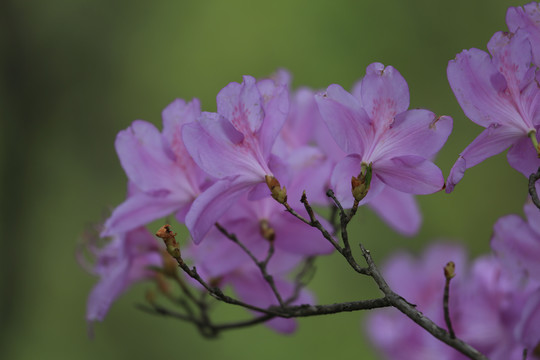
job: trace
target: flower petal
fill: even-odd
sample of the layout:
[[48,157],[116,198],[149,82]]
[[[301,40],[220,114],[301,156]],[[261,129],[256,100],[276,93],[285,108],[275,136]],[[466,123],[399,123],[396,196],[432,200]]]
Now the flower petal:
[[515,331],[516,338],[521,340],[527,349],[535,349],[539,345],[540,333],[540,289],[530,296],[530,297],[524,307],[520,321],[517,325]]
[[503,151],[511,145],[519,140],[523,135],[519,130],[508,126],[503,126],[491,125],[486,129],[465,148],[452,168],[448,177],[446,187],[446,193],[452,192],[456,184],[463,178],[465,170],[474,166],[488,158],[497,154]]
[[241,133],[245,135],[250,133],[254,133],[259,129],[263,122],[264,116],[261,100],[261,96],[257,88],[255,79],[250,76],[243,76],[243,84],[234,83],[230,83],[217,94],[217,109],[219,114],[225,118]]
[[182,160],[185,158],[191,159],[184,146],[181,133],[181,129],[184,124],[196,121],[200,115],[200,103],[198,99],[193,99],[191,102],[187,103],[182,99],[176,99],[171,103],[162,111],[163,127],[163,135],[177,158],[177,160]]
[[[333,252],[334,248],[329,241],[324,238],[317,229],[310,227],[294,218],[288,214],[281,212],[278,219],[272,219],[275,224],[275,246],[288,252],[305,255],[316,255],[329,254]],[[319,220],[326,229],[331,229],[331,225],[322,219]],[[297,211],[304,216],[308,216],[305,211]]]
[[247,192],[252,184],[239,177],[235,178],[227,178],[216,182],[196,198],[186,216],[186,225],[190,233],[192,238],[195,243],[200,243],[210,229],[219,219],[234,203],[241,195]]
[[147,192],[153,192],[178,188],[184,188],[187,186],[181,183],[184,177],[178,167],[176,167],[173,161],[164,150],[163,138],[155,126],[145,121],[138,120],[133,122],[131,126],[125,130],[119,132],[115,142],[115,146],[121,163],[129,179],[141,190]]
[[510,148],[507,154],[507,159],[510,165],[516,170],[522,173],[527,179],[532,173],[536,173],[540,165],[540,160],[530,138],[525,136],[515,142]]
[[228,124],[220,117],[216,116],[212,116],[208,113],[203,113],[200,122],[190,123],[183,126],[182,133],[185,145],[193,159],[205,172],[217,178],[221,178],[240,175],[251,177],[254,181],[258,179],[263,182],[265,173],[258,161],[249,153],[239,151],[235,146],[234,142],[226,140],[227,135],[230,139],[237,140],[234,137],[241,134],[230,127],[227,129]]
[[413,236],[417,234],[420,228],[422,217],[416,200],[413,195],[396,190],[392,187],[386,186],[377,197],[376,197],[368,204],[377,214],[395,230],[400,233],[407,236]]
[[362,79],[361,90],[361,102],[368,115],[378,129],[383,127],[389,124],[393,119],[395,115],[407,110],[409,106],[409,91],[408,86],[404,78],[396,69],[391,66],[384,67],[382,63],[372,63],[366,70],[366,76]]
[[491,240],[491,247],[503,262],[516,273],[526,273],[533,278],[540,279],[540,262],[537,260],[540,259],[540,238],[525,222],[522,218],[516,215],[508,215],[501,218],[495,223],[493,236]]
[[191,203],[191,199],[182,199],[172,196],[157,197],[141,192],[128,197],[121,205],[117,206],[111,215],[106,221],[104,225],[104,230],[101,234],[102,237],[110,236],[131,230],[137,227],[145,225],[152,221],[166,216],[176,211],[188,208]]
[[404,155],[417,155],[426,158],[432,158],[443,146],[452,130],[452,118],[448,116],[444,116],[438,117],[430,111],[422,109],[414,109],[398,114],[391,126],[384,134],[378,144],[375,157],[380,158],[387,156],[393,157]]
[[362,154],[368,141],[368,133],[370,125],[370,120],[357,99],[347,92],[340,85],[330,85],[325,94],[317,94],[316,99],[322,118],[335,141],[347,154],[356,153]]
[[465,50],[456,56],[456,59],[449,62],[447,70],[447,74],[450,85],[456,97],[466,116],[474,122],[486,128],[493,124],[506,125],[516,122],[512,120],[522,118],[514,106],[503,95],[507,85],[506,80],[493,64],[490,57],[486,52],[474,48],[469,50]]
[[508,27],[511,32],[517,32],[520,28],[527,32],[532,48],[535,62],[537,66],[540,65],[540,26],[538,25],[540,22],[540,4],[533,2],[520,7],[510,7],[507,12],[506,20]]
[[383,182],[399,191],[414,194],[430,194],[438,191],[442,189],[444,185],[444,179],[441,171],[434,163],[419,156],[411,155],[395,157],[391,159],[379,162],[373,165],[373,173],[380,177]]
[[515,91],[516,96],[534,77],[534,71],[535,67],[531,64],[532,62],[531,46],[524,31],[519,31],[515,33],[498,32],[493,35],[488,44],[488,48],[493,58],[492,63],[505,78],[508,86],[511,91]]
[[257,87],[261,95],[261,99],[263,100],[264,120],[262,125],[258,134],[261,150],[264,158],[268,159],[271,150],[281,129],[286,121],[289,108],[288,90],[286,84],[278,85],[269,79],[258,81]]
[[532,203],[528,203],[524,205],[524,212],[526,216],[527,220],[528,223],[532,230],[537,234],[539,239],[540,239],[540,212],[538,208],[533,204]]

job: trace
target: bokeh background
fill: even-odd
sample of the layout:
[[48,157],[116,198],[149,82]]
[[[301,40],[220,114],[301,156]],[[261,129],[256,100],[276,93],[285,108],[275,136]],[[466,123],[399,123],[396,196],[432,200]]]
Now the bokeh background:
[[[161,127],[160,111],[176,97],[201,99],[204,110],[215,111],[215,96],[229,81],[240,81],[243,74],[264,77],[283,67],[294,75],[293,87],[303,85],[322,89],[334,82],[348,88],[363,75],[367,65],[376,60],[396,67],[407,80],[411,91],[411,105],[454,117],[454,132],[436,161],[446,175],[461,150],[482,130],[464,117],[446,81],[446,65],[462,48],[484,48],[494,31],[505,30],[506,7],[524,4],[516,1],[353,0],[315,1],[311,0],[219,1],[3,0],[0,4],[0,167],[2,183],[0,189],[0,359],[120,359],[179,358],[268,359],[338,358],[377,359],[362,326],[363,313],[351,313],[300,320],[299,332],[291,336],[281,336],[262,326],[224,333],[218,340],[204,340],[190,325],[145,314],[135,309],[134,304],[143,301],[144,283],[136,287],[114,304],[105,322],[96,325],[94,340],[89,339],[84,318],[87,295],[96,280],[79,268],[74,255],[77,241],[90,223],[97,222],[124,198],[126,180],[113,148],[115,134],[136,119],[146,119]],[[435,238],[464,243],[473,257],[488,251],[493,222],[504,213],[520,213],[526,197],[526,179],[509,167],[503,154],[471,169],[452,195],[438,194],[419,198],[425,221],[419,236],[409,240],[396,235],[368,210],[362,209],[353,229],[380,263],[391,252],[402,250],[417,252]],[[356,276],[337,255],[318,261],[318,273],[311,286],[322,303],[349,301],[378,295],[368,280]],[[242,311],[219,305],[218,316],[245,315]]]

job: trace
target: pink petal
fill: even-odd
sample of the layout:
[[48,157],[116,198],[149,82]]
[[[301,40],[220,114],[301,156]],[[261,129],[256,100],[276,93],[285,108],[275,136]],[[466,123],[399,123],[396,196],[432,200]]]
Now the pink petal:
[[417,155],[426,158],[431,158],[439,151],[446,141],[452,130],[452,118],[448,116],[444,116],[438,117],[430,111],[422,109],[414,109],[398,114],[391,126],[384,134],[378,145],[374,157],[381,158],[385,156],[393,157],[403,155]]
[[528,223],[532,230],[537,234],[539,239],[540,239],[540,211],[535,205],[531,203],[528,203],[524,205],[524,212],[526,216],[527,220]]
[[317,94],[316,99],[321,115],[332,136],[336,142],[347,154],[356,153],[362,154],[368,141],[368,133],[370,125],[370,121],[365,111],[360,105],[359,101],[347,92],[339,85],[330,85],[325,94]]
[[372,63],[366,70],[366,76],[362,79],[361,90],[361,102],[368,115],[373,121],[377,128],[385,126],[391,122],[395,115],[407,110],[409,106],[409,91],[408,86],[404,78],[396,69],[391,66],[384,67],[382,63]]
[[491,241],[491,247],[504,262],[508,266],[517,273],[521,273],[525,272],[534,278],[540,279],[540,262],[537,260],[540,259],[540,238],[525,222],[522,218],[516,215],[508,215],[499,219],[494,226],[494,232]]
[[456,56],[456,59],[449,62],[447,70],[447,74],[450,85],[460,105],[468,118],[479,125],[487,127],[494,123],[501,124],[509,123],[509,119],[519,117],[516,109],[500,96],[507,86],[503,75],[499,73],[493,65],[489,56],[486,52],[474,48],[469,50],[465,50]]
[[386,186],[377,197],[372,200],[369,205],[377,214],[395,230],[400,233],[407,236],[413,236],[418,233],[422,220],[421,214],[416,200],[413,195],[396,190],[391,187]]
[[176,99],[171,103],[162,111],[163,127],[163,135],[179,161],[186,157],[190,159],[189,155],[183,144],[181,129],[184,124],[196,121],[200,115],[200,103],[198,99],[193,99],[191,102],[187,103],[182,99]]
[[383,182],[399,191],[414,194],[430,194],[438,191],[442,189],[444,185],[444,179],[441,171],[434,163],[419,156],[411,155],[406,156],[402,156],[379,162],[373,165],[373,173],[377,175]]
[[[207,173],[217,178],[221,178],[240,175],[249,177],[254,181],[263,181],[266,173],[258,162],[251,153],[240,151],[230,139],[230,136],[242,135],[231,128],[226,128],[228,125],[223,119],[203,112],[200,122],[190,123],[183,126],[182,131],[184,142],[187,149],[195,162]],[[229,136],[229,141],[225,138]]]
[[116,207],[112,214],[106,221],[104,225],[105,230],[101,234],[102,237],[110,236],[131,230],[137,227],[145,225],[152,221],[166,216],[174,212],[184,208],[188,208],[191,203],[192,199],[182,199],[174,196],[170,196],[159,197],[146,194],[141,192],[127,198],[123,203]]
[[510,7],[507,12],[506,20],[509,30],[515,33],[520,28],[526,31],[530,40],[536,65],[540,65],[540,26],[538,25],[540,22],[540,12],[539,10],[540,4],[533,2],[520,7]]
[[219,114],[224,117],[241,133],[245,135],[256,132],[263,123],[264,115],[261,102],[261,96],[257,88],[255,79],[250,76],[243,76],[243,84],[231,83],[221,90],[217,96],[217,109]]
[[529,349],[529,353],[539,345],[540,339],[540,289],[532,295],[527,302],[523,310],[521,318],[516,327],[515,334],[517,339],[518,339]]
[[488,44],[488,48],[493,57],[493,64],[501,74],[503,74],[507,82],[509,89],[518,95],[525,85],[534,79],[534,67],[530,65],[532,61],[531,46],[524,31],[519,31],[515,33],[510,33],[498,32],[493,35]]
[[540,165],[540,160],[538,157],[537,152],[529,137],[523,136],[512,145],[509,150],[507,154],[507,158],[509,163],[513,168],[521,173],[528,178],[532,173],[536,173]]
[[[203,242],[196,244],[192,243],[185,252],[185,255],[192,259],[197,269],[204,272],[206,278],[216,278],[227,275],[234,270],[253,262],[250,257],[235,243],[226,238],[221,232],[214,227],[208,233]],[[245,242],[243,234],[239,234],[232,228],[225,224],[225,228],[230,232],[234,232],[238,237],[240,241]],[[249,231],[256,231],[253,226],[247,226]]]
[[195,243],[200,243],[210,229],[229,208],[237,201],[239,197],[248,192],[252,184],[241,178],[228,178],[218,181],[211,186],[196,198],[186,216],[186,225],[190,233],[192,238]]
[[163,140],[161,135],[154,125],[144,121],[139,120],[133,122],[129,128],[120,132],[117,136],[115,146],[121,163],[129,179],[142,191],[149,192],[186,188],[186,184],[183,184],[184,176],[165,151]]
[[446,187],[446,193],[452,192],[455,186],[463,177],[466,170],[474,166],[488,158],[497,154],[503,151],[511,145],[519,140],[523,135],[520,131],[512,127],[491,125],[481,133],[478,137],[473,140],[460,155],[458,159],[452,168],[448,177]]
[[[329,254],[333,252],[334,248],[329,241],[325,239],[317,229],[310,227],[294,218],[289,214],[283,213],[279,215],[279,219],[273,219],[276,234],[275,241],[275,246],[288,252],[304,255],[316,255]],[[332,229],[329,223],[323,222],[324,218],[320,220],[326,229]],[[303,216],[307,217],[306,211],[299,211]]]
[[267,159],[279,133],[285,122],[289,109],[289,103],[287,85],[276,85],[273,80],[266,79],[258,82],[257,87],[260,93],[263,104],[264,114],[265,114],[263,123],[258,134],[262,154],[265,159]]

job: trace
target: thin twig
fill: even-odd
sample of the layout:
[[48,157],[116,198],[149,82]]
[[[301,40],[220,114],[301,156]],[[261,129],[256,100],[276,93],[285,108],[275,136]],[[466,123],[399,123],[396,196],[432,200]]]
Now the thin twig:
[[529,177],[528,188],[531,198],[536,207],[540,209],[540,200],[537,193],[535,184],[540,178],[540,167],[539,167],[536,173],[532,173]]
[[443,299],[443,306],[445,322],[451,338],[455,340],[455,334],[452,325],[449,310],[449,293],[450,283],[451,279],[455,276],[455,266],[454,262],[450,261],[444,268],[445,282],[444,294]]
[[302,269],[299,271],[295,277],[295,288],[292,295],[287,299],[286,298],[285,304],[288,305],[296,301],[301,291],[307,284],[313,276],[313,271],[310,277],[307,281],[302,281],[308,272],[314,268],[313,264],[316,257],[312,256],[305,259]]
[[263,261],[259,261],[255,255],[238,239],[236,235],[228,232],[223,226],[217,223],[215,225],[221,233],[240,247],[251,259],[256,265],[259,269],[262,275],[265,280],[269,285],[273,293],[281,307],[285,305],[282,297],[278,290],[272,275],[269,274],[267,270],[267,265],[274,253],[274,245],[273,241],[269,240],[269,249],[266,257]]

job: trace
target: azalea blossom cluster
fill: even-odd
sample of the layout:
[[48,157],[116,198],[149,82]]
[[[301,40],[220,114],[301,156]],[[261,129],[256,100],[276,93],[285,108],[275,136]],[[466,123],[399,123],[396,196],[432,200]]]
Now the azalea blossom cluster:
[[[420,213],[413,194],[427,194],[442,190],[444,183],[442,172],[431,160],[445,142],[452,129],[452,119],[446,116],[440,117],[425,109],[409,110],[409,91],[404,79],[395,68],[377,63],[368,66],[366,75],[350,94],[338,85],[332,85],[324,92],[317,93],[305,87],[290,95],[288,74],[282,70],[271,79],[258,80],[245,75],[242,83],[230,83],[217,95],[217,113],[201,112],[199,101],[174,100],[163,112],[163,132],[146,121],[136,121],[127,129],[119,133],[115,144],[120,161],[129,179],[127,199],[115,209],[105,224],[101,236],[115,238],[98,256],[96,271],[102,278],[92,293],[88,306],[87,321],[102,320],[114,298],[132,282],[152,275],[138,266],[161,265],[156,259],[157,248],[148,246],[149,253],[137,253],[135,259],[129,251],[121,253],[111,247],[116,243],[126,247],[132,236],[140,236],[145,224],[173,213],[190,231],[192,242],[185,251],[204,279],[219,279],[220,285],[230,284],[239,297],[259,306],[269,306],[278,302],[250,255],[225,236],[215,224],[234,234],[257,259],[263,259],[272,245],[272,258],[268,263],[268,270],[276,279],[276,286],[288,297],[294,289],[285,276],[307,257],[332,253],[334,248],[317,230],[307,226],[283,211],[282,204],[286,197],[299,200],[305,191],[313,204],[328,205],[326,189],[333,188],[344,206],[351,207],[356,200],[351,188],[351,178],[355,178],[365,195],[356,199],[357,205],[368,204],[400,233],[414,235],[420,227]],[[285,332],[295,330],[292,320],[275,319],[268,323]],[[121,262],[129,263],[128,268],[139,275],[126,278],[118,267]],[[304,290],[296,300],[299,304],[313,303],[312,295]],[[114,261],[103,260],[112,250],[119,257]],[[294,205],[295,211],[305,213],[304,209]],[[370,182],[365,181],[367,170],[370,174]],[[332,227],[322,219],[326,229]],[[148,244],[154,241],[148,233]]]
[[[538,133],[540,126],[540,4],[533,3],[507,10],[508,32],[497,32],[488,43],[489,54],[479,49],[465,50],[448,63],[448,81],[466,116],[485,129],[459,156],[446,181],[434,159],[452,131],[453,119],[424,109],[409,109],[409,88],[403,76],[394,68],[377,62],[368,66],[364,77],[349,92],[335,84],[320,92],[305,88],[291,91],[289,74],[282,70],[266,80],[244,75],[241,83],[233,82],[224,87],[216,96],[217,112],[202,111],[199,100],[175,100],[162,111],[162,130],[141,119],[119,133],[114,146],[128,179],[126,200],[116,207],[101,229],[100,237],[113,239],[101,248],[90,242],[88,250],[96,259],[90,270],[101,278],[88,299],[87,322],[103,321],[112,303],[135,282],[152,279],[166,296],[173,297],[165,279],[176,281],[187,299],[200,309],[202,321],[196,320],[186,302],[180,302],[187,314],[176,314],[158,306],[151,295],[148,300],[155,312],[194,322],[202,332],[264,323],[278,332],[291,333],[297,328],[294,317],[382,307],[394,307],[373,313],[369,322],[369,337],[391,359],[473,358],[518,359],[526,348],[531,356],[540,356],[540,261],[540,212],[531,203],[525,206],[527,221],[513,214],[497,221],[492,241],[493,254],[467,264],[463,248],[440,244],[430,247],[419,262],[406,254],[395,255],[380,274],[368,251],[359,243],[367,266],[361,266],[352,256],[346,227],[360,206],[369,206],[394,230],[409,237],[418,233],[422,219],[415,197],[441,191],[452,192],[469,168],[507,149],[509,165],[528,177],[540,167]],[[302,277],[315,257],[338,251],[358,274],[372,276],[385,297],[335,307],[317,307],[315,297],[306,287]],[[209,292],[215,299],[247,308],[253,313],[253,320],[217,328],[207,319],[206,306],[193,292]],[[160,245],[146,227],[152,221],[172,216],[189,231],[190,239],[181,249],[169,224],[162,227],[156,235],[164,240]],[[449,260],[456,264],[457,273],[448,298],[451,275],[444,277],[441,270]],[[331,217],[319,216],[311,205],[332,208]],[[231,287],[233,296],[225,294],[223,288]],[[185,280],[179,273],[178,266],[188,275]]]

